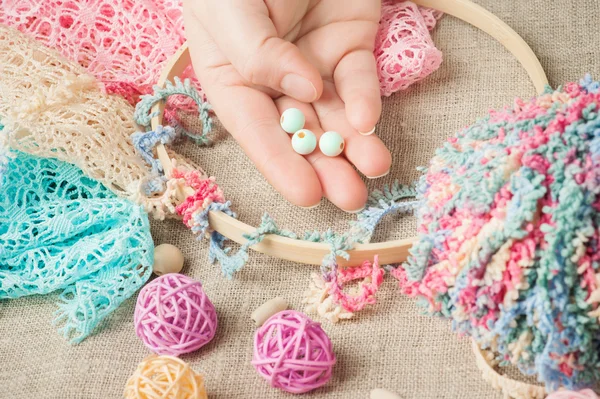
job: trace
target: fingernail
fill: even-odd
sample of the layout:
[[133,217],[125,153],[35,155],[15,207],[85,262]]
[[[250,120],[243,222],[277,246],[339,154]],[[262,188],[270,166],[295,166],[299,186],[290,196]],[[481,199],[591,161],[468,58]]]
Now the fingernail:
[[387,171],[384,173],[378,176],[372,176],[374,177],[368,176],[364,175],[369,179],[375,179],[383,177],[389,174],[390,172],[389,168],[388,171]]
[[364,205],[358,209],[354,210],[346,210],[342,209],[343,211],[351,214],[355,214],[360,212],[365,209],[365,207]]
[[300,206],[300,208],[309,210],[312,209],[317,208],[319,206],[321,202],[318,203],[312,206],[304,207]]
[[376,127],[372,127],[374,128],[367,132],[358,132],[362,135],[366,136],[370,135],[374,133],[376,129]]
[[311,102],[317,99],[317,91],[314,85],[307,79],[299,75],[291,73],[293,74],[288,74],[282,79],[281,84],[281,89],[288,95],[295,98],[300,101]]

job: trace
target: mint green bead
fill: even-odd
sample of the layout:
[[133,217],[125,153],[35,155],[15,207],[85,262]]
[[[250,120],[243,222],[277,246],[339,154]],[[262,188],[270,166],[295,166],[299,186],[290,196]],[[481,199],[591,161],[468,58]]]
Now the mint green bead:
[[292,146],[295,152],[302,155],[307,155],[313,152],[317,146],[317,142],[316,137],[312,131],[305,129],[303,129],[298,131],[293,135],[292,140]]
[[323,134],[320,138],[319,143],[319,147],[322,153],[327,156],[332,157],[338,156],[344,149],[345,144],[344,140],[340,134],[336,132],[332,131],[328,131]]
[[280,120],[280,124],[284,131],[290,134],[292,134],[304,128],[305,121],[305,117],[303,113],[299,109],[295,108],[290,108],[285,110],[281,116]]

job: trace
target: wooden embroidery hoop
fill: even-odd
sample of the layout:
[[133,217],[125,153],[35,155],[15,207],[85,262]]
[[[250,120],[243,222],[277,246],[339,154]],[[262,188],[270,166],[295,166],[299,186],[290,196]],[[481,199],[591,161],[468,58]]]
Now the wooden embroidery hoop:
[[[439,10],[462,20],[484,31],[497,40],[517,58],[527,72],[538,93],[542,93],[548,82],[544,71],[539,61],[527,43],[513,30],[493,14],[468,0],[412,0],[415,4]],[[251,247],[256,251],[280,258],[306,264],[320,265],[323,258],[331,250],[327,244],[292,239],[275,235],[267,235],[262,242]],[[350,257],[348,261],[341,258],[337,260],[341,266],[356,266],[378,254],[380,264],[391,264],[405,262],[415,238],[378,243],[358,244],[349,253]],[[226,237],[240,244],[246,243],[245,234],[255,232],[255,228],[221,212],[211,211],[209,215],[209,222],[211,227]],[[168,62],[161,75],[157,85],[164,88],[166,81],[172,81],[175,77],[180,76],[191,62],[188,46],[185,42]],[[166,176],[170,177],[173,166],[164,146],[160,143],[157,147],[158,157],[163,167]],[[152,109],[154,116],[151,121],[152,130],[162,123],[164,102],[159,102]],[[185,195],[193,194],[193,190],[187,188]]]

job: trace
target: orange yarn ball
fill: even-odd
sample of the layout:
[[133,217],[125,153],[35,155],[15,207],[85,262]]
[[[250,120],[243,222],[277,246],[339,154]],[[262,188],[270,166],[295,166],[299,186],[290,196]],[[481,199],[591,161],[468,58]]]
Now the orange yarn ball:
[[124,399],[207,399],[207,395],[205,390],[203,377],[197,373],[186,363],[178,358],[171,356],[164,356],[151,355],[144,359],[138,366],[136,370],[126,383],[124,394]]

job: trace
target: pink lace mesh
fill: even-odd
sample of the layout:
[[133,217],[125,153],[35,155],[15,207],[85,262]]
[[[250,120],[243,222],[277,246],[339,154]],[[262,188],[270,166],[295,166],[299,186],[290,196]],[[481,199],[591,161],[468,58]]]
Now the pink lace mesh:
[[[441,12],[430,8],[418,7],[422,17],[428,30],[430,31],[434,29],[438,20],[444,15]],[[390,9],[384,11],[381,15],[387,15],[387,13],[393,12],[391,6]],[[388,5],[395,3],[395,1],[383,1],[384,5]],[[405,4],[409,2],[400,2]]]
[[382,5],[382,16],[376,42],[375,56],[376,56],[379,75],[381,95],[388,96],[399,90],[405,89],[412,84],[426,77],[438,68],[442,61],[442,53],[435,47],[428,30],[433,28],[441,14],[436,11],[428,9],[419,9],[416,5],[410,2],[404,2],[384,1]]
[[[184,41],[184,31],[180,0],[0,0],[0,22],[30,35],[47,46],[58,50],[63,56],[77,62],[104,83],[107,92],[119,94],[134,105],[140,94],[150,93],[152,85],[157,81],[164,63]],[[435,48],[427,29],[433,29],[440,14],[429,9],[421,9],[409,2],[397,2],[388,0],[384,2],[376,52],[382,94],[387,96],[423,78],[436,69],[441,61],[441,53]],[[176,106],[192,110],[194,106],[186,107],[187,102],[180,102]]]

